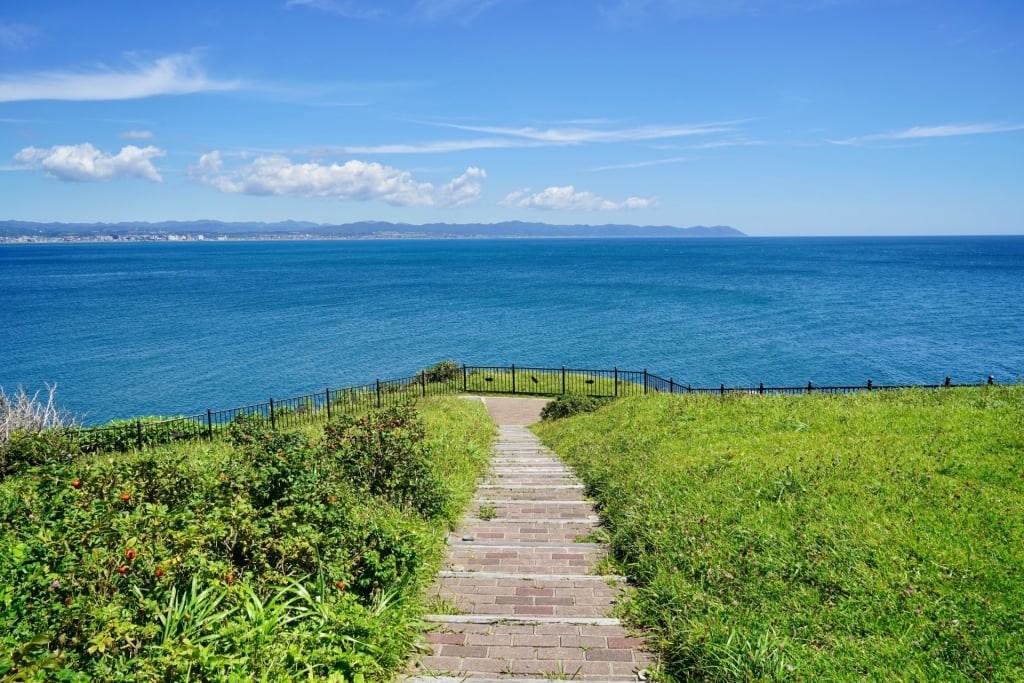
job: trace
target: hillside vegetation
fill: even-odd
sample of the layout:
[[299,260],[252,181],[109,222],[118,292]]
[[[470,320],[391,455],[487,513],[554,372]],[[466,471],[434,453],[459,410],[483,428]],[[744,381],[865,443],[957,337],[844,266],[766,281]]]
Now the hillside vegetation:
[[423,587],[440,565],[446,533],[465,506],[488,459],[495,429],[481,404],[449,397],[422,400],[417,407],[397,407],[337,418],[326,426],[279,432],[260,416],[239,418],[231,426],[229,440],[168,445],[123,454],[68,457],[60,439],[19,435],[18,448],[32,456],[0,483],[0,678],[7,680],[286,680],[385,681],[403,666],[421,625]]
[[610,534],[616,559],[637,587],[628,615],[651,630],[670,679],[713,681],[883,681],[1019,681],[1024,670],[1024,396],[1024,385],[935,391],[911,390],[842,396],[654,396],[627,398],[592,413],[540,424],[535,429],[545,443],[567,458],[595,497]]

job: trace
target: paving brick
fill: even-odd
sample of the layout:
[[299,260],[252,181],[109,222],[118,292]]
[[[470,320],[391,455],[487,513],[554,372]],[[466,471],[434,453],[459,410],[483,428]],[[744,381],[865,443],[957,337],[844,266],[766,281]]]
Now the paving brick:
[[[452,619],[425,636],[434,652],[420,657],[418,670],[471,678],[544,677],[601,681],[633,679],[636,671],[652,662],[650,654],[642,650],[643,642],[616,625],[542,621],[548,619],[606,616],[622,590],[620,583],[610,584],[602,577],[585,577],[607,553],[604,547],[573,542],[601,527],[592,506],[584,497],[582,488],[565,488],[577,482],[570,469],[540,445],[532,434],[520,427],[502,427],[491,466],[467,512],[468,516],[450,536],[446,567],[461,572],[524,574],[523,578],[440,575],[431,591],[469,615],[513,620],[488,623],[467,623]],[[481,505],[492,507],[496,517],[489,520],[478,518]],[[519,621],[537,617],[537,622]]]
[[427,632],[426,637],[427,641],[433,644],[445,644],[462,645],[466,643],[467,637],[465,633],[439,632]]

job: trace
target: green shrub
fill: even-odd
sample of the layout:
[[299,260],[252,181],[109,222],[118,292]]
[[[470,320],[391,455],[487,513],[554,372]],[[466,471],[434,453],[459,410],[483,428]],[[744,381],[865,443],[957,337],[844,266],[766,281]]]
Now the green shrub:
[[77,428],[72,432],[82,452],[92,453],[113,452],[126,452],[140,447],[145,448],[183,441],[198,440],[206,436],[206,425],[191,419],[182,417],[172,417],[149,416],[127,420],[115,420],[93,428]]
[[445,360],[437,363],[424,371],[425,378],[427,382],[436,383],[446,383],[461,379],[463,371],[461,366],[454,361],[450,360]]
[[579,414],[592,412],[607,404],[609,400],[605,398],[586,396],[575,394],[567,394],[558,397],[546,404],[541,411],[541,418],[546,421],[568,417]]
[[413,508],[428,519],[436,517],[442,513],[445,505],[445,491],[429,464],[428,455],[423,447],[424,427],[414,408],[407,406],[397,406],[375,411],[364,417],[343,416],[333,421],[325,427],[325,457],[338,463],[346,478],[356,489],[390,502],[400,508]]
[[70,461],[81,453],[74,429],[64,428],[53,428],[43,431],[16,431],[10,434],[4,447],[0,449],[0,480],[27,468],[50,464],[56,464]]
[[[359,436],[358,449],[378,442],[395,453],[413,453],[434,478],[416,476],[416,471],[393,466],[395,486],[375,497],[352,481],[353,468],[315,437],[271,430],[265,418],[246,416],[229,426],[229,441],[176,444],[147,451],[82,457],[62,463],[51,459],[0,481],[0,680],[296,680],[305,679],[386,681],[401,668],[419,629],[419,593],[443,556],[443,525],[427,521],[406,496],[447,499],[449,487],[468,492],[485,463],[490,424],[481,405],[452,399],[447,409],[457,415],[440,426],[435,414],[426,428],[415,413],[380,411],[365,422],[350,421],[361,432],[388,432],[380,437]],[[472,456],[459,455],[461,444],[473,442]],[[428,450],[445,464],[438,466],[429,460]],[[473,467],[459,468],[463,458],[473,461]]]

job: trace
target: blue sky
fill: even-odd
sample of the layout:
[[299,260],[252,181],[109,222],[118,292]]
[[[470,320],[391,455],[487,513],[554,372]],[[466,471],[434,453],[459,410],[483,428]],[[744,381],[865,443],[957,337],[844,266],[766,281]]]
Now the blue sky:
[[140,2],[11,0],[0,5],[0,219],[51,221],[264,220],[448,222],[539,221],[553,223],[728,224],[754,235],[979,234],[1024,233],[1024,2],[1013,0],[290,0]]

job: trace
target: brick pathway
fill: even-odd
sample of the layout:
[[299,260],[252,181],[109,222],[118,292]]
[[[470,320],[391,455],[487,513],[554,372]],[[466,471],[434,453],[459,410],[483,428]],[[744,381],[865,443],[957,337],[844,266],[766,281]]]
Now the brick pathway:
[[622,585],[622,577],[595,574],[607,548],[597,543],[575,542],[598,528],[600,522],[573,474],[522,425],[535,421],[545,400],[488,398],[484,401],[500,428],[488,476],[482,482],[461,526],[450,536],[447,560],[433,588],[438,613],[424,618],[437,626],[427,634],[429,653],[419,656],[407,683],[452,683],[468,678],[476,680],[565,679],[636,682],[651,662],[640,639],[629,636],[617,619],[608,616]]

